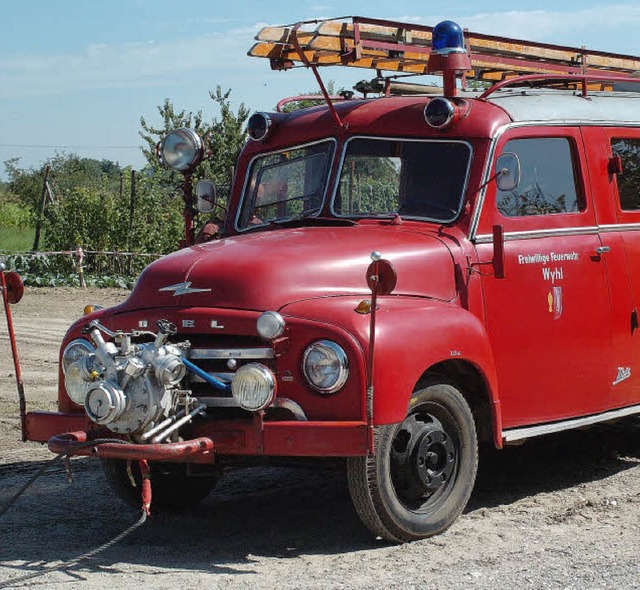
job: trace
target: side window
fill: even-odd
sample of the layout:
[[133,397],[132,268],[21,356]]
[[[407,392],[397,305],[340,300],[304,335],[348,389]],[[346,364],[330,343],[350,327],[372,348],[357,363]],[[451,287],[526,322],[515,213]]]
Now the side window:
[[577,212],[580,210],[579,186],[576,180],[576,167],[570,141],[566,138],[528,138],[509,140],[502,151],[516,153],[521,163],[521,179],[518,187],[512,191],[497,191],[497,208],[502,215],[509,217],[518,217]]
[[640,210],[640,139],[634,139],[630,138],[618,139],[615,138],[611,140],[612,155],[621,157],[622,163],[622,172],[616,175],[620,205],[621,209],[627,211],[635,211]]

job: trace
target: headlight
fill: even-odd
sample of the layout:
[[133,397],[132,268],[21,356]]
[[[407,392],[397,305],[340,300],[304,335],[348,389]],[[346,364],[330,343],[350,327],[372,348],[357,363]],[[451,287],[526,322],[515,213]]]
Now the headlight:
[[345,383],[348,377],[348,360],[345,352],[337,343],[327,340],[321,340],[310,345],[305,351],[302,362],[304,375],[311,386],[322,394],[329,394],[338,391]]
[[81,339],[76,339],[69,343],[64,350],[62,357],[62,368],[65,375],[70,365],[82,357],[83,357],[95,354],[95,349],[87,340]]
[[279,337],[283,333],[285,325],[285,321],[278,312],[268,311],[259,316],[257,323],[257,330],[260,336],[268,340],[272,340]]
[[161,141],[158,147],[158,155],[162,163],[179,172],[187,172],[191,170],[201,162],[204,154],[204,146],[202,140],[196,132],[188,128],[182,128],[174,131]]
[[276,384],[274,374],[265,366],[258,363],[251,363],[241,367],[235,374],[232,381],[231,388],[233,396],[241,407],[246,410],[253,411],[258,411],[264,409],[272,403],[275,398],[276,390]]
[[69,343],[65,349],[62,356],[62,367],[65,378],[65,386],[68,396],[76,403],[83,405],[90,383],[93,379],[93,366],[95,350],[86,340],[81,339],[77,339]]

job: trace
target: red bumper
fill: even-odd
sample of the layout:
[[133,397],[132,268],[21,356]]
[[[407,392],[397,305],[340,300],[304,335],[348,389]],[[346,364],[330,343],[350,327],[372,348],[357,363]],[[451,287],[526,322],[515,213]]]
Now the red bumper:
[[[193,439],[178,443],[150,444],[139,445],[132,443],[103,443],[77,449],[77,454],[134,460],[178,461],[182,462],[205,463],[214,462],[215,455],[341,457],[367,455],[369,438],[366,422],[293,422],[263,422],[258,416],[253,421],[241,420],[218,422],[203,421],[192,426]],[[27,414],[28,440],[49,443],[50,451],[57,453],[64,453],[76,449],[79,443],[90,442],[97,434],[91,432],[91,425],[82,414],[70,414],[37,412]]]

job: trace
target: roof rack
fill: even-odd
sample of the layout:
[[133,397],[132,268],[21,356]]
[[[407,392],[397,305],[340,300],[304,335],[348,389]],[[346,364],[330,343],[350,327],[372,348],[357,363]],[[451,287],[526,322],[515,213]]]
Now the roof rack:
[[[268,58],[274,70],[290,69],[298,64],[313,68],[332,65],[365,68],[410,74],[427,74],[431,50],[432,27],[356,16],[349,16],[334,19],[298,22],[292,25],[263,27],[256,37],[257,42],[247,54],[251,56]],[[481,81],[498,82],[523,74],[553,74],[561,76],[568,74],[626,76],[640,70],[640,57],[528,41],[488,35],[465,31],[465,39],[473,70],[466,72],[466,78]]]

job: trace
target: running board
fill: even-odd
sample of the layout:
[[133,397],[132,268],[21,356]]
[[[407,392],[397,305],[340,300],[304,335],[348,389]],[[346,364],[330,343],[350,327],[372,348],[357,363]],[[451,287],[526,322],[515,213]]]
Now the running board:
[[503,431],[503,442],[506,444],[534,437],[563,431],[617,419],[636,414],[640,414],[640,405],[636,405],[607,412],[601,414],[578,418],[547,424],[511,429]]

